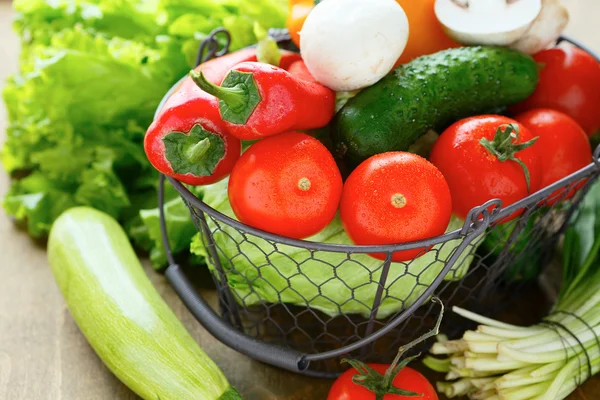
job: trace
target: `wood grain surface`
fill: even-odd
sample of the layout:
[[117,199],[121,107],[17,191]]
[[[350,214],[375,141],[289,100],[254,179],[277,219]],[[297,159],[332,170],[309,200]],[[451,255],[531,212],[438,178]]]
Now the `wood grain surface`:
[[[119,382],[103,365],[86,342],[71,317],[52,278],[43,247],[34,243],[22,232],[15,228],[5,215],[0,211],[0,400],[132,400],[138,398]],[[302,377],[275,369],[249,359],[229,349],[212,338],[189,314],[161,275],[152,272],[146,261],[145,265],[152,280],[167,302],[206,351],[222,368],[234,386],[240,390],[246,399],[316,400],[325,398],[330,382]],[[600,0],[563,0],[570,10],[571,20],[568,33],[600,53]],[[16,71],[19,48],[17,36],[10,29],[12,14],[9,1],[0,1],[0,86],[8,75]],[[600,399],[600,377],[595,377],[572,395],[570,399],[591,400]],[[4,107],[0,105],[0,142],[3,141],[6,119]],[[4,195],[8,186],[8,177],[0,172],[0,196]]]

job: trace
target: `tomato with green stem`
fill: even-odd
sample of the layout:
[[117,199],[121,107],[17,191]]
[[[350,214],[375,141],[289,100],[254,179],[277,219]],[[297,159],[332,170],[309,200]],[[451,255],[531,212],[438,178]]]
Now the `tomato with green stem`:
[[444,312],[444,307],[441,301],[435,297],[431,300],[441,305],[441,310],[435,327],[429,332],[406,345],[400,348],[392,364],[368,364],[355,360],[342,360],[353,366],[337,378],[329,392],[327,400],[411,400],[415,398],[425,400],[439,400],[436,392],[431,383],[419,372],[407,366],[410,362],[419,357],[419,354],[402,359],[404,353],[416,345],[438,334]]
[[[532,134],[539,137],[536,144],[537,150],[542,157],[540,157],[542,172],[542,187],[546,187],[558,181],[587,166],[592,161],[592,149],[586,133],[577,123],[574,119],[559,111],[548,109],[534,109],[516,116],[515,119],[530,130]],[[545,203],[550,206],[561,200],[566,200],[572,198],[585,182],[581,182],[569,190],[565,188],[555,191]]]
[[[377,398],[375,393],[367,388],[357,385],[353,380],[356,376],[360,376],[359,368],[351,368],[343,373],[334,384],[329,393],[327,400],[376,400]],[[438,400],[438,397],[432,384],[421,374],[417,371],[409,367],[404,367],[400,371],[394,378],[392,382],[395,387],[417,394],[423,395],[417,399],[430,400]],[[415,395],[388,394],[383,397],[383,400],[413,400]],[[379,374],[383,376],[389,367],[387,364],[367,364],[367,367],[371,368]]]
[[[429,160],[441,171],[449,185],[453,203],[453,212],[464,220],[471,209],[493,199],[500,199],[504,208],[539,190],[542,182],[542,173],[540,156],[535,145],[537,138],[525,127],[513,119],[496,115],[483,115],[460,120],[443,132],[434,146]],[[523,210],[519,210],[504,220],[505,222],[521,214]]]
[[228,189],[229,198],[233,211],[240,221],[258,229],[292,238],[301,239],[314,235],[326,227],[334,218],[338,208],[342,190],[342,177],[333,157],[326,147],[317,140],[303,133],[288,132],[261,140],[255,143],[240,157],[231,174]]
[[[443,234],[447,228],[451,216],[452,202],[448,185],[439,170],[425,159],[414,154],[403,152],[389,152],[373,156],[362,163],[351,173],[344,186],[340,209],[341,218],[345,229],[351,239],[358,245],[384,245],[411,242],[433,237]],[[412,259],[424,253],[425,248],[393,252],[392,261],[399,262]],[[374,258],[385,259],[386,253],[371,254]]]

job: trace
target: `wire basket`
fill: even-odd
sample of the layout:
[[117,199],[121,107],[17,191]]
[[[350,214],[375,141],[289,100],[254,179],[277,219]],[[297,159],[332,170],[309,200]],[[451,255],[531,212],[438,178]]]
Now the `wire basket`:
[[[498,199],[472,209],[465,221],[454,220],[447,234],[418,242],[380,246],[356,246],[346,240],[340,224],[333,223],[324,234],[344,239],[335,244],[291,239],[268,233],[245,225],[235,220],[230,209],[217,211],[192,193],[181,182],[167,178],[186,203],[206,249],[206,261],[211,271],[219,298],[219,310],[213,310],[198,293],[171,254],[164,219],[164,176],[160,177],[159,203],[163,239],[170,265],[166,271],[166,277],[187,307],[204,327],[226,345],[257,360],[298,373],[322,377],[334,377],[342,371],[341,358],[350,357],[369,362],[390,362],[400,345],[421,335],[434,327],[438,311],[428,299],[437,295],[447,307],[461,306],[485,315],[492,315],[514,300],[531,285],[552,256],[554,248],[571,215],[589,187],[600,175],[600,146],[591,165],[504,209]],[[230,37],[226,30],[218,29],[201,44],[197,64],[227,52]],[[452,337],[469,327],[462,319],[447,312],[441,330]],[[391,256],[395,251],[430,248],[419,257],[404,263],[391,263]],[[290,38],[284,30],[270,32],[284,46]],[[368,253],[386,253],[386,261],[375,260]],[[501,223],[516,212],[523,214],[509,222]],[[577,46],[582,47],[571,40],[560,38]]]

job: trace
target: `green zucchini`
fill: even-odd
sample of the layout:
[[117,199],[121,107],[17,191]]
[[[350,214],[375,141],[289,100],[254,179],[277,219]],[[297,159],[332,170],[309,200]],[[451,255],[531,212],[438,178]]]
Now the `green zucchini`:
[[105,213],[86,207],[69,209],[56,220],[50,234],[48,245],[48,259],[57,283],[77,324],[95,351],[106,365],[121,381],[142,398],[148,400],[231,400],[242,399],[237,391],[231,387],[222,372],[204,352],[190,335],[158,293],[146,275],[124,231],[114,219]]
[[449,124],[461,118],[488,112],[524,100],[535,90],[539,77],[538,65],[532,57],[511,49],[488,47],[467,47],[447,50],[431,55],[421,57],[396,69],[374,85],[365,89],[349,100],[338,113],[334,122],[333,135],[334,148],[337,156],[354,166],[373,155],[390,151],[407,151],[414,142],[431,129],[441,133]]

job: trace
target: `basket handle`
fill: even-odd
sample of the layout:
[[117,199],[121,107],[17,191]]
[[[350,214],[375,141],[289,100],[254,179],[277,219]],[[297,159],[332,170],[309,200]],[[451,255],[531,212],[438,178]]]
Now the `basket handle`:
[[[165,273],[167,279],[184,304],[199,322],[216,338],[229,347],[252,358],[289,371],[306,373],[311,361],[321,360],[333,357],[344,355],[376,340],[396,327],[405,320],[432,295],[449,271],[469,245],[487,229],[492,217],[498,208],[498,200],[493,200],[479,207],[474,208],[466,219],[463,230],[464,238],[435,280],[410,307],[406,309],[385,327],[370,335],[358,341],[332,351],[312,354],[307,354],[277,345],[266,343],[242,333],[220,318],[215,312],[197,292],[179,265],[175,262],[168,240],[168,235],[164,218],[164,183],[165,177],[161,174],[159,182],[159,211],[163,243],[169,263],[170,264]],[[320,377],[335,377],[337,374],[319,373]],[[487,208],[494,208],[491,214]]]
[[269,344],[248,336],[238,331],[220,318],[197,292],[178,264],[170,264],[165,273],[166,277],[185,305],[194,316],[212,335],[229,347],[254,359],[294,372],[302,372],[308,367],[309,363],[305,358],[304,354],[291,349]]
[[185,274],[180,266],[176,263],[169,244],[164,212],[164,186],[165,176],[160,174],[158,195],[159,205],[159,214],[163,244],[169,264],[165,272],[166,277],[170,284],[187,308],[192,314],[209,333],[229,347],[252,358],[297,373],[308,369],[309,362],[305,360],[305,354],[291,349],[263,342],[242,333],[237,330],[219,317],[214,311],[198,293]]

